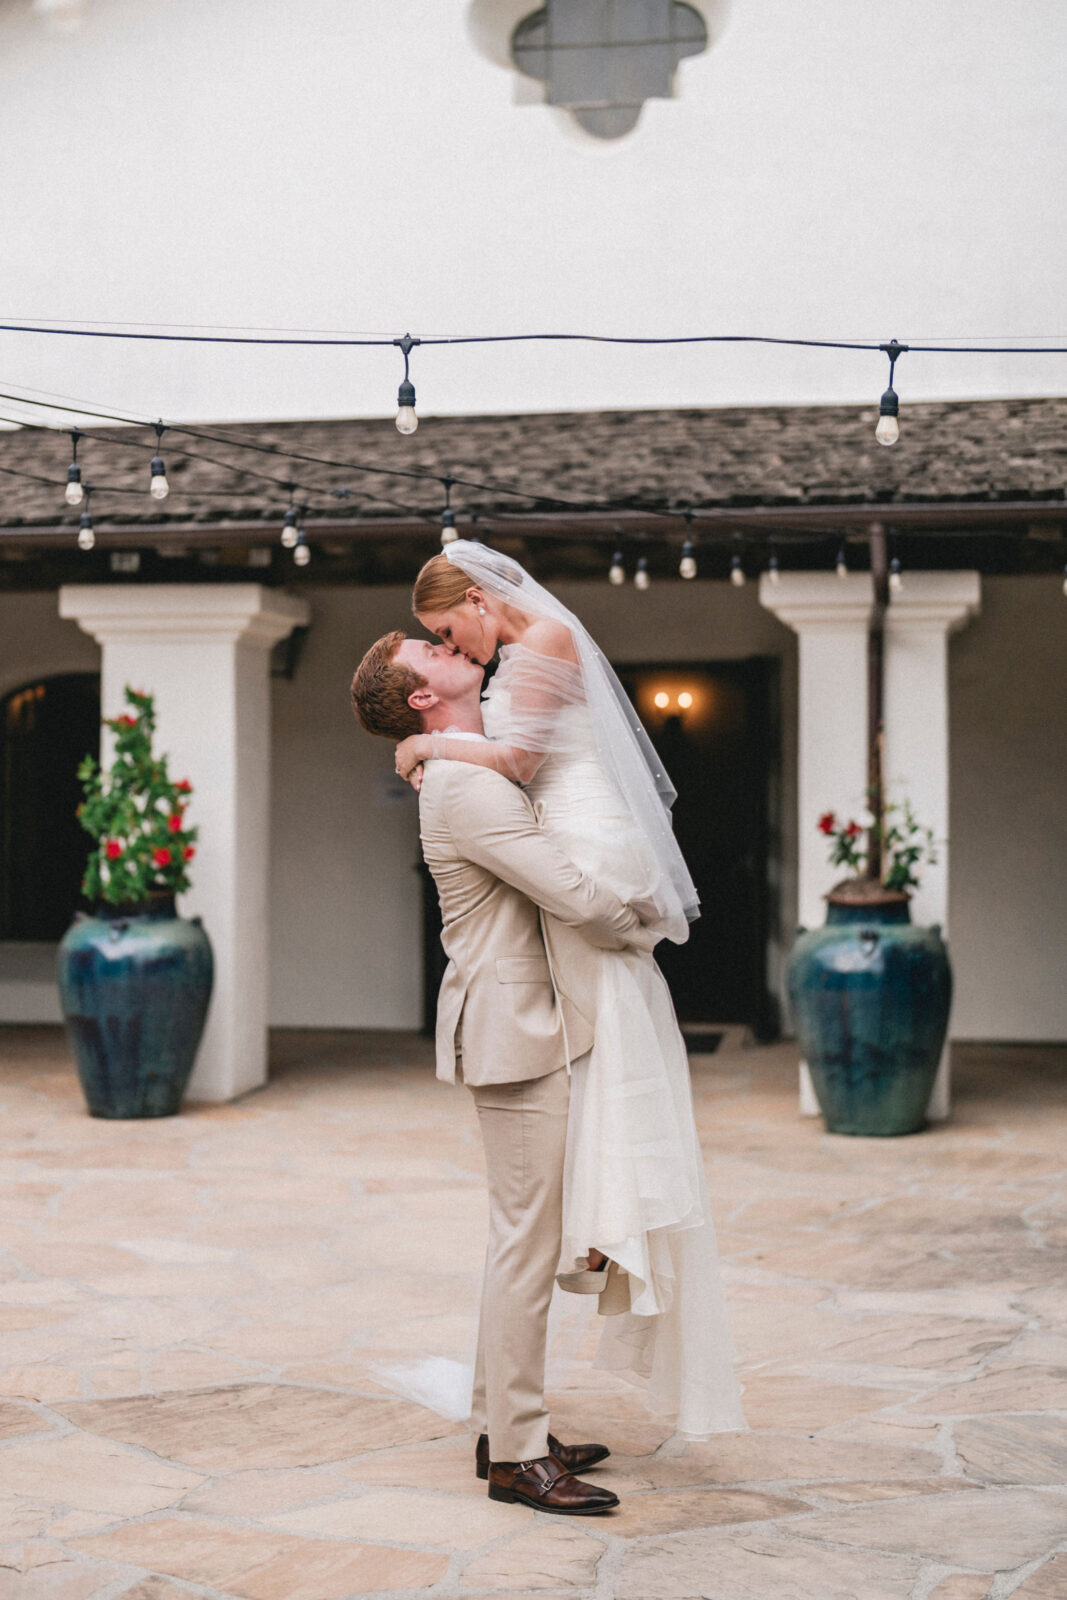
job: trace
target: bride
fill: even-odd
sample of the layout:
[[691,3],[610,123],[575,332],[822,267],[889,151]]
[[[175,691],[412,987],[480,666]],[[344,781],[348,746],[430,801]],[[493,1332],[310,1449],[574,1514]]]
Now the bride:
[[[595,1363],[644,1387],[647,1404],[689,1438],[745,1428],[694,1115],[686,1052],[665,982],[651,954],[598,950],[595,1044],[572,1071],[564,1186],[560,1287],[600,1294],[605,1327]],[[580,621],[513,560],[474,542],[456,541],[422,568],[413,591],[413,610],[427,631],[484,666],[499,652],[500,665],[483,699],[484,742],[435,733],[413,735],[397,746],[397,770],[418,785],[424,760],[462,760],[489,767],[524,786],[541,824],[582,871],[640,909],[661,935],[681,944],[699,911],[696,891],[672,833],[669,808],[676,795],[616,675]]]

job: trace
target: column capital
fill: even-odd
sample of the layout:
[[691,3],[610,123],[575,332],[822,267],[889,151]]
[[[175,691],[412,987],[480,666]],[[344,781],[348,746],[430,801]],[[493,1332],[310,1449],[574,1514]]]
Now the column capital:
[[973,570],[955,571],[925,571],[905,573],[903,587],[893,595],[886,616],[887,630],[892,633],[915,632],[950,633],[959,630],[981,609],[981,587],[980,574]]
[[782,622],[798,633],[830,633],[866,631],[873,604],[872,584],[869,573],[850,573],[845,579],[827,572],[785,572],[775,584],[765,572],[760,578],[759,597],[761,605],[775,613]]
[[194,643],[210,639],[232,643],[247,642],[266,649],[309,620],[311,610],[306,599],[255,583],[229,584],[79,584],[59,588],[59,615],[75,622],[100,643],[149,638]]

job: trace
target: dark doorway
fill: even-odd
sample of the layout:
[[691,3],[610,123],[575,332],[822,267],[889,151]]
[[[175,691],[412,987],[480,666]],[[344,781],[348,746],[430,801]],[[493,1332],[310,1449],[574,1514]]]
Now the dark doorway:
[[77,819],[76,809],[83,796],[76,769],[86,754],[100,755],[100,678],[91,674],[71,674],[46,678],[23,686],[0,700],[0,939],[51,942],[60,940],[82,902],[80,887],[92,841]]
[[756,657],[719,663],[630,666],[617,670],[679,794],[673,809],[674,831],[700,895],[702,912],[683,947],[662,942],[655,951],[682,1023],[744,1023],[765,1039],[777,1032],[776,1006],[767,986],[767,953],[771,916],[769,868],[775,769],[778,747],[777,660]]

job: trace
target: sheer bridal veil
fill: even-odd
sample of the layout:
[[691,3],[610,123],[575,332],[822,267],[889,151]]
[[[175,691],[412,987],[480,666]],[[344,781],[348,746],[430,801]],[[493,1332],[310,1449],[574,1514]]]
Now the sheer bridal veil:
[[670,810],[677,794],[617,675],[579,618],[543,587],[515,560],[474,541],[456,540],[445,547],[446,557],[489,595],[524,614],[564,623],[570,631],[580,665],[585,699],[590,713],[597,755],[653,855],[659,871],[653,896],[665,936],[680,944],[688,938],[688,924],[699,915],[698,894],[673,833]]

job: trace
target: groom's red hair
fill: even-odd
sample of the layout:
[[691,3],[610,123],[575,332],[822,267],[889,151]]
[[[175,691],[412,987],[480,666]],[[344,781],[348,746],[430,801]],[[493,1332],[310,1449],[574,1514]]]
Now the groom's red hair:
[[422,715],[408,703],[408,697],[428,681],[412,668],[393,659],[406,636],[402,630],[395,630],[376,641],[365,654],[351,681],[351,695],[354,712],[364,729],[373,734],[399,741],[422,730]]

